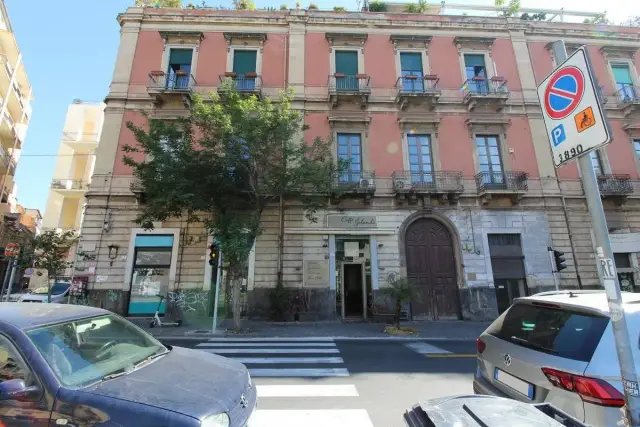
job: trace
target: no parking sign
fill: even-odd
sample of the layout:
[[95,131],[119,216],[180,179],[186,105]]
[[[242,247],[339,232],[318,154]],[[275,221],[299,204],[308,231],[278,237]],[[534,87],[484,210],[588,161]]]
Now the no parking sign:
[[604,145],[611,141],[611,134],[608,122],[604,114],[586,50],[583,46],[573,54],[550,74],[538,87],[538,94],[541,105],[544,120],[551,145],[555,167],[560,167],[570,160],[579,157]]

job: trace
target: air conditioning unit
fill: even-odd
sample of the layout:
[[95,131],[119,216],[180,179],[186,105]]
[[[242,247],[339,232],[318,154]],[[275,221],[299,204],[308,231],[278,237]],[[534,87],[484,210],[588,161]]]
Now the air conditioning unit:
[[359,181],[359,187],[362,188],[369,188],[372,184],[370,179],[366,178],[361,178]]
[[409,190],[411,187],[411,181],[408,179],[395,179],[394,182],[394,189],[397,190]]

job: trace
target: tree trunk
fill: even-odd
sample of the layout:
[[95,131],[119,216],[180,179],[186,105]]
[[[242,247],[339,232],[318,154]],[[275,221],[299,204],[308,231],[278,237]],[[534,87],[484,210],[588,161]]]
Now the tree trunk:
[[[47,302],[50,303],[51,303],[51,296],[52,289],[51,282],[51,278],[48,277],[47,286]],[[56,280],[55,276],[53,279],[55,285]]]
[[394,318],[394,322],[397,328],[400,328],[400,320],[401,316],[402,304],[401,300],[396,300]]
[[279,204],[279,216],[280,214],[279,223],[279,227],[278,246],[279,244],[278,253],[278,262],[277,281],[282,283],[283,279],[284,250],[284,233],[285,219],[284,202],[284,198],[281,194]]
[[231,283],[232,303],[233,325],[234,329],[240,330],[242,325],[241,324],[241,303],[240,299],[242,278],[235,271],[230,268],[229,273],[229,279]]

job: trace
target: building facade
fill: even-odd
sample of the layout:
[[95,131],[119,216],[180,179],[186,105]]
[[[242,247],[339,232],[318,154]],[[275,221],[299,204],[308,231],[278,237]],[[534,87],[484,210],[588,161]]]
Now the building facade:
[[[378,290],[395,277],[407,276],[419,284],[422,296],[406,308],[411,317],[430,319],[493,319],[516,297],[557,288],[598,287],[589,218],[576,162],[555,170],[536,92],[537,85],[555,68],[549,42],[562,38],[570,51],[587,44],[613,130],[614,142],[593,155],[623,285],[632,290],[637,282],[640,222],[639,174],[640,130],[638,81],[640,29],[554,22],[533,22],[520,19],[390,13],[306,11],[229,11],[206,9],[129,9],[118,17],[122,27],[120,47],[106,104],[103,133],[89,190],[80,246],[93,256],[95,275],[88,280],[94,303],[128,314],[147,314],[158,291],[187,311],[210,315],[216,272],[206,261],[211,238],[201,226],[177,219],[156,225],[153,231],[142,230],[133,223],[141,200],[130,169],[122,161],[124,145],[136,143],[125,123],[145,124],[144,113],[168,120],[185,112],[192,94],[216,91],[222,79],[233,78],[241,91],[274,98],[285,86],[295,89],[295,105],[310,127],[304,138],[332,138],[336,158],[349,160],[349,169],[334,179],[343,196],[329,200],[317,223],[309,223],[293,200],[285,206],[283,283],[299,292],[297,311],[314,313],[316,318],[369,318],[379,305]],[[279,209],[275,207],[263,212],[263,231],[252,252],[243,294],[247,315],[261,317],[267,312],[264,302],[278,278]],[[566,252],[568,268],[554,275],[548,247]]]

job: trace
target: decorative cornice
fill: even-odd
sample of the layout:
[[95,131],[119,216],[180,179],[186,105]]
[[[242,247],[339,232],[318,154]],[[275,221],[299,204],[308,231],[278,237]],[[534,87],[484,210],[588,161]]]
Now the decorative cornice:
[[630,46],[608,45],[603,45],[600,49],[600,51],[606,59],[634,59],[634,57],[640,48],[637,46]]
[[342,123],[349,124],[360,124],[365,126],[363,127],[368,127],[371,121],[371,117],[367,116],[329,116],[328,119],[331,128],[338,124]]
[[326,33],[325,36],[329,43],[330,47],[349,44],[354,43],[362,47],[363,47],[369,35],[365,33]]
[[422,48],[427,49],[429,44],[432,40],[432,36],[426,35],[392,35],[390,36],[390,40],[393,44],[394,48],[396,51],[400,48],[411,48],[415,44],[421,45]]
[[164,39],[166,44],[168,42],[169,38],[173,37],[180,38],[192,38],[197,39],[200,43],[204,38],[204,33],[200,31],[159,31],[160,36]]
[[498,131],[505,134],[506,138],[506,132],[511,123],[511,120],[507,118],[497,117],[471,117],[467,119],[466,118],[465,123],[468,129],[469,134],[473,139],[473,134],[477,132],[490,131]]
[[230,44],[235,40],[247,40],[263,42],[267,39],[267,32],[224,32],[223,35],[228,44]]
[[459,51],[463,47],[476,45],[475,46],[480,45],[490,50],[496,39],[495,37],[485,37],[463,36],[455,36],[453,42]]

